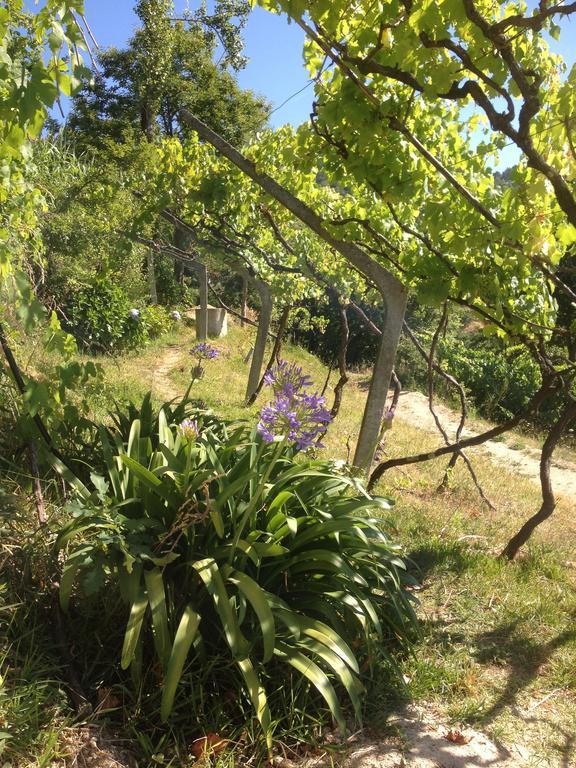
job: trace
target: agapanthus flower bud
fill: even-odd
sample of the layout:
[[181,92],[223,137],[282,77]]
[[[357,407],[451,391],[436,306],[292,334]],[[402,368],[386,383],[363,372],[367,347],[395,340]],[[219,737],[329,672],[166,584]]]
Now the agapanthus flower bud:
[[193,419],[184,419],[179,426],[179,430],[182,436],[187,440],[191,442],[195,441],[199,435],[199,429],[197,421]]

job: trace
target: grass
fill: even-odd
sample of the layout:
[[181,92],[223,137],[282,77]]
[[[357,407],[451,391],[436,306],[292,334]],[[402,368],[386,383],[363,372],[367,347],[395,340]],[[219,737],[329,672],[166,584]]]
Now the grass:
[[[539,489],[531,481],[493,463],[480,448],[470,452],[477,474],[496,511],[483,505],[465,469],[458,463],[446,492],[437,493],[446,460],[394,469],[385,475],[377,490],[397,500],[392,520],[422,582],[419,593],[423,635],[412,658],[402,659],[408,697],[436,712],[446,722],[472,725],[509,746],[520,743],[532,755],[526,765],[569,766],[576,758],[576,594],[576,522],[570,500],[562,499],[553,518],[540,528],[515,563],[507,564],[496,558],[509,536],[539,507]],[[142,351],[102,361],[106,384],[91,396],[94,414],[102,419],[112,399],[140,399],[149,388],[159,402],[186,390],[192,359],[187,352],[193,341],[192,330],[183,328]],[[232,323],[228,338],[214,341],[222,356],[206,365],[206,376],[193,386],[193,395],[223,417],[255,420],[266,393],[252,409],[242,406],[247,370],[246,359],[255,331]],[[23,706],[6,705],[6,688],[0,695],[0,732],[17,710],[31,713],[21,717],[37,726],[38,740],[21,745],[30,765],[40,765],[57,731],[66,725],[66,710],[59,687],[51,682],[50,660],[43,658],[29,675],[40,684],[38,698]],[[326,437],[325,454],[345,459],[352,455],[367,389],[365,377],[355,373],[346,389],[341,413]],[[402,420],[401,411],[387,437],[386,452],[390,457],[426,450],[439,443],[437,438]],[[385,682],[375,681],[367,705],[369,720],[374,726],[383,726],[390,708],[398,704]],[[325,366],[301,349],[287,345],[282,355],[301,364],[321,387],[326,377]],[[9,685],[9,700],[21,686]],[[145,752],[153,752],[161,735]],[[43,719],[34,720],[41,709]]]

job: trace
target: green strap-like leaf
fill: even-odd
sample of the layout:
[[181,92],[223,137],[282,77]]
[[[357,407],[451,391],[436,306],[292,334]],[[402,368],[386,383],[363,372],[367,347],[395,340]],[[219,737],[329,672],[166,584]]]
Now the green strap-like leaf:
[[116,457],[113,453],[107,433],[104,427],[100,426],[98,430],[100,445],[115,496],[118,500],[123,498],[123,491],[120,476],[118,470]]
[[234,481],[225,487],[223,491],[216,497],[215,502],[218,509],[222,511],[227,501],[241,490],[247,484],[254,473],[254,469]]
[[162,480],[139,462],[129,455],[123,454],[120,457],[123,464],[129,468],[138,478],[151,488],[158,490],[162,484]]
[[132,422],[127,445],[127,455],[139,462],[140,450],[139,452],[140,430],[140,419],[136,419]]
[[278,641],[277,643],[275,653],[298,671],[311,682],[326,701],[334,718],[338,724],[342,734],[346,733],[346,723],[335,691],[328,677],[316,663],[303,654]]
[[252,578],[238,571],[233,571],[229,579],[230,582],[236,585],[252,606],[258,618],[261,627],[263,643],[263,662],[265,663],[272,658],[274,650],[276,633],[274,617],[264,591]]
[[77,575],[85,564],[88,553],[93,549],[89,545],[74,552],[67,560],[60,579],[59,594],[59,600],[62,611],[67,612],[68,610],[71,592]]
[[174,435],[168,424],[165,412],[163,408],[161,408],[158,415],[158,431],[159,443],[172,451],[174,447]]
[[177,629],[172,649],[167,666],[161,703],[161,717],[164,722],[167,720],[172,709],[177,687],[180,681],[185,662],[191,646],[197,634],[200,618],[189,604],[185,609]]
[[131,604],[136,600],[140,590],[142,571],[142,567],[140,563],[136,563],[132,565],[132,570],[130,573],[123,564],[118,569],[118,581],[122,598],[126,602]]
[[339,656],[323,643],[312,638],[303,638],[299,643],[319,656],[330,668],[345,688],[348,694],[354,708],[356,718],[360,724],[362,720],[360,694],[363,692],[364,688],[361,682],[351,671],[347,664],[344,663]]
[[148,603],[148,599],[145,592],[142,588],[137,599],[133,602],[124,639],[121,660],[121,665],[122,669],[127,669],[130,665],[134,657],[139,640]]
[[166,669],[170,655],[171,649],[171,643],[168,624],[168,616],[162,571],[158,568],[151,570],[144,570],[144,576],[149,603],[151,609],[152,625],[154,641],[157,654],[164,669]]
[[215,560],[210,558],[192,563],[192,565],[199,575],[207,590],[213,599],[217,611],[219,615],[224,633],[232,653],[236,657],[245,656],[247,651],[247,642],[240,631],[236,614],[231,605],[221,573]]
[[47,452],[46,456],[52,467],[61,475],[65,482],[73,488],[77,495],[85,501],[89,500],[91,496],[90,492],[77,476],[57,458],[49,452]]
[[[331,648],[354,672],[358,673],[359,669],[357,660],[354,654],[348,645],[339,634],[326,624],[316,619],[310,618],[297,613],[291,610],[290,622],[299,626],[301,632],[306,635],[319,641]],[[278,617],[285,621],[287,610],[282,608],[277,608]]]
[[222,539],[224,537],[225,533],[224,521],[219,509],[213,499],[208,499],[207,504],[209,514],[213,525],[215,530],[218,537]]
[[238,661],[238,665],[246,682],[251,701],[265,736],[268,752],[270,755],[272,748],[271,716],[267,701],[265,690],[249,658],[246,658]]
[[272,500],[268,506],[268,511],[269,513],[283,506],[289,499],[294,497],[293,492],[285,490],[278,493],[276,497]]
[[162,479],[131,457],[125,454],[121,454],[120,458],[122,462],[137,478],[143,482],[145,487],[153,491],[156,496],[169,502],[177,508],[181,502],[180,498],[173,490],[163,483]]

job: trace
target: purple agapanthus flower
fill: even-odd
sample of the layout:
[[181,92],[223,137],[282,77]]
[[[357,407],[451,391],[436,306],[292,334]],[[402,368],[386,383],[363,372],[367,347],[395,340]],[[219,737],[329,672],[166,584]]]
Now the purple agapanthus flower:
[[213,347],[209,344],[205,342],[198,343],[191,349],[190,354],[196,357],[200,360],[208,360],[215,359],[219,354],[218,350]]
[[319,440],[333,419],[325,406],[325,398],[317,393],[310,394],[305,391],[312,383],[308,376],[303,375],[302,370],[294,364],[290,365],[285,361],[281,361],[276,367],[268,371],[265,377],[265,382],[272,387],[276,396],[274,401],[264,406],[261,412],[257,432],[265,442],[272,442],[277,437],[283,437],[296,445],[298,449],[305,450],[313,446],[321,447]]
[[193,419],[184,419],[179,426],[179,430],[181,434],[186,440],[190,441],[194,441],[198,438],[199,434],[199,427],[197,421]]
[[276,395],[282,393],[287,394],[295,394],[301,390],[310,386],[313,383],[309,376],[303,374],[303,369],[294,363],[290,364],[284,360],[280,360],[276,366],[267,370],[264,376],[264,383],[272,388]]

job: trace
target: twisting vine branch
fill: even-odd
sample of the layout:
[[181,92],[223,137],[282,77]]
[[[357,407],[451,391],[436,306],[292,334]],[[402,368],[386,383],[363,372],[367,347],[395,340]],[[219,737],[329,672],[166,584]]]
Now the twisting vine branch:
[[387,470],[396,467],[433,460],[442,456],[451,454],[469,447],[477,446],[514,428],[524,420],[536,413],[541,404],[554,392],[562,386],[558,381],[558,375],[548,374],[543,377],[543,382],[541,386],[522,411],[509,420],[482,433],[464,439],[458,442],[443,446],[431,451],[393,459],[383,462],[374,469],[369,479],[368,488],[372,489]]
[[501,557],[510,560],[514,559],[519,550],[529,539],[535,528],[551,516],[555,510],[556,504],[550,473],[552,457],[555,449],[563,435],[576,420],[576,402],[569,401],[563,412],[557,420],[548,434],[543,446],[540,463],[540,477],[542,493],[542,504],[538,512],[528,519],[516,534],[510,540],[502,552]]
[[[451,443],[448,434],[441,422],[434,405],[434,372],[442,369],[436,361],[436,352],[439,338],[446,330],[448,322],[448,307],[445,302],[440,320],[433,336],[429,352],[425,357],[427,365],[428,393],[428,400],[429,408],[437,427],[447,445]],[[446,490],[449,480],[450,474],[456,465],[458,458],[463,460],[483,501],[492,510],[496,509],[487,497],[481,485],[470,460],[463,450],[453,452],[438,490]],[[467,405],[464,390],[458,382],[457,387],[459,391],[461,406],[461,414],[455,437],[456,444],[460,441],[467,415]]]

